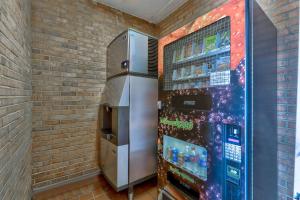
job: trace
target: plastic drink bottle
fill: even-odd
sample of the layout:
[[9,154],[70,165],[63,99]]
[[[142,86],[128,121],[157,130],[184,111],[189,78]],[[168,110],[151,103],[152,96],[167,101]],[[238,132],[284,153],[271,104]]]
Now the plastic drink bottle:
[[186,169],[190,169],[191,165],[190,166],[191,160],[190,147],[188,144],[185,148],[184,157],[184,166]]
[[178,161],[178,150],[174,147],[172,151],[172,161],[175,163],[179,162]]
[[197,166],[197,159],[198,161],[196,151],[194,146],[191,151],[191,171],[194,173],[196,173],[198,167]]

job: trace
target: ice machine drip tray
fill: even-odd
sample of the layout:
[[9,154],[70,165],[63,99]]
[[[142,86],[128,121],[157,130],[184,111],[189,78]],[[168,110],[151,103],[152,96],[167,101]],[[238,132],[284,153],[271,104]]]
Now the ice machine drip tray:
[[128,118],[129,108],[120,106],[118,107],[111,107],[105,104],[100,106],[100,128],[102,135],[102,137],[108,140],[112,143],[118,146],[128,144]]
[[112,132],[112,108],[107,105],[101,105],[100,108],[100,124],[101,130],[103,134],[111,134]]

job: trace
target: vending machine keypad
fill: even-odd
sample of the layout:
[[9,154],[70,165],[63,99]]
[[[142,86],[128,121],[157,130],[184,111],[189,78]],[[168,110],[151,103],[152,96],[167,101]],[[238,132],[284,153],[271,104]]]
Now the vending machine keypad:
[[225,155],[226,159],[232,160],[237,162],[241,162],[241,146],[228,143],[225,143]]

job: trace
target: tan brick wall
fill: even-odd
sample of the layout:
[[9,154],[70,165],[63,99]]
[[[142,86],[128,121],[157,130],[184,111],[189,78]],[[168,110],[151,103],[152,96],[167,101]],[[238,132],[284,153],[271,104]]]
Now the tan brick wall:
[[30,100],[31,96],[31,46],[30,23],[30,0],[1,0],[0,3],[0,199],[10,200],[30,199],[31,189],[31,104]]
[[155,34],[155,26],[144,21],[107,7],[93,4],[91,0],[32,0],[32,77],[33,93],[32,97],[33,103],[33,187],[37,188],[49,185],[93,172],[99,169],[98,157],[99,151],[99,141],[97,129],[98,110],[101,94],[105,81],[106,55],[106,47],[117,35],[129,27],[135,28],[148,33]]
[[[299,0],[257,0],[278,29],[278,104],[277,108],[278,114],[278,183],[278,199],[283,200],[291,200],[293,191],[294,157],[295,137],[296,115],[297,69],[298,61],[297,57],[298,53],[299,14]],[[190,0],[167,18],[158,24],[159,31],[158,32],[161,37],[173,31],[201,15],[206,13],[211,9],[225,2],[225,0]]]

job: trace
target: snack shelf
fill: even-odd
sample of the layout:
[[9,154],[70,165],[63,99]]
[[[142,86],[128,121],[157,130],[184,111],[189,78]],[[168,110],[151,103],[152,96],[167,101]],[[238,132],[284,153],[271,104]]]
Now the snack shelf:
[[231,53],[230,38],[230,22],[229,18],[224,18],[221,23],[216,23],[197,31],[169,44],[164,47],[164,61],[163,65],[164,75],[164,90],[168,91],[186,89],[197,89],[206,88],[212,86],[230,85],[230,73],[221,71],[226,71],[230,70]]
[[224,53],[229,52],[230,52],[230,45],[223,47],[212,50],[206,53],[202,53],[198,55],[194,55],[190,57],[182,59],[182,60],[175,62],[172,63],[173,65],[182,64],[189,62],[195,61],[197,60],[204,59],[208,57],[213,56]]
[[210,74],[205,74],[201,75],[193,77],[188,77],[180,79],[173,80],[173,82],[181,82],[192,81],[196,79],[198,79],[209,78],[210,76]]

